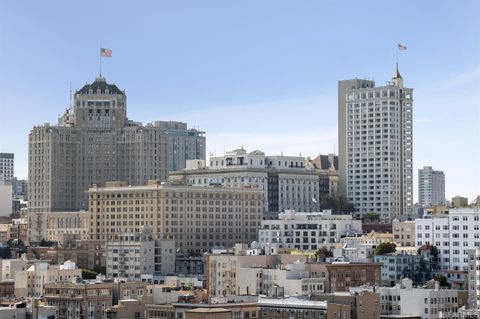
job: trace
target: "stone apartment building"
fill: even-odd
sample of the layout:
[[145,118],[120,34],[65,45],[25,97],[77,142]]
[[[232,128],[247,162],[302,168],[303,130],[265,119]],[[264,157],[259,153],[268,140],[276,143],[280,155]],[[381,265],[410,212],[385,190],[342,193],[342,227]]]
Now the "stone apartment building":
[[58,242],[63,242],[65,237],[76,235],[80,239],[89,239],[88,235],[90,214],[86,211],[71,211],[67,212],[28,212],[28,225],[27,240],[29,244],[39,243],[42,240]]
[[[244,255],[222,254],[207,254],[205,260],[205,274],[207,282],[206,286],[209,298],[216,297],[220,297],[244,294],[255,295],[261,292],[267,292],[259,283],[264,281],[262,269],[275,269],[279,264],[287,265],[296,261],[303,262],[307,261],[307,255],[290,255],[286,254],[276,255]],[[269,284],[274,284],[277,279],[279,284],[282,278],[287,278],[287,276],[278,277],[274,279],[272,271],[272,279]]]
[[124,180],[130,185],[145,185],[149,179],[167,180],[167,136],[162,128],[130,121],[127,117],[127,95],[114,84],[109,84],[104,77],[97,77],[93,83],[84,86],[74,94],[73,105],[60,118],[56,126],[47,123],[34,127],[29,134],[29,163],[28,194],[29,212],[37,213],[43,212],[87,210],[88,206],[87,190],[94,184],[101,184],[109,180]]
[[334,262],[332,263],[307,263],[306,265],[311,277],[316,277],[320,276],[326,278],[326,283],[325,292],[337,292],[348,291],[352,287],[357,287],[365,285],[374,285],[381,286],[381,268],[382,264],[376,263],[364,263],[342,262]]
[[335,315],[330,315],[335,305],[341,305],[350,310],[351,311],[344,312],[339,318],[366,319],[380,319],[381,312],[380,301],[380,294],[378,293],[366,291],[361,291],[357,292],[340,292],[325,294],[314,293],[309,300],[316,301],[324,301],[328,302],[328,308],[329,310],[327,318],[335,318]]
[[152,232],[150,226],[142,226],[140,233],[126,233],[118,235],[115,239],[111,239],[107,240],[105,245],[106,263],[106,274],[108,278],[125,278],[131,281],[144,281],[153,282],[153,278],[154,274],[163,275],[175,272],[175,253],[176,255],[175,242],[172,240],[153,239]]
[[96,282],[92,283],[80,282],[66,282],[62,283],[45,283],[44,298],[45,303],[50,306],[55,306],[59,308],[58,319],[107,319],[106,310],[113,305],[113,287],[114,283],[106,283]]
[[69,261],[65,262],[61,265],[50,265],[46,262],[36,262],[25,271],[17,271],[15,274],[15,295],[18,297],[31,297],[33,296],[38,297],[43,295],[45,284],[55,282],[64,282],[73,280],[75,278],[81,278],[82,274],[82,270],[76,267],[75,263]]
[[336,187],[337,176],[334,164],[336,162],[334,156],[312,160],[307,160],[301,156],[286,156],[282,155],[268,156],[263,152],[258,150],[248,152],[242,148],[227,152],[222,156],[210,156],[210,165],[206,167],[204,161],[189,161],[185,170],[169,173],[170,179],[181,180],[189,185],[198,186],[220,185],[235,188],[245,186],[259,188],[264,194],[264,212],[266,218],[276,218],[280,212],[290,209],[307,212],[319,211],[321,197],[336,193]]
[[87,191],[90,199],[90,222],[89,233],[92,239],[108,240],[124,233],[139,232],[141,227],[147,225],[152,226],[152,234],[154,238],[161,239],[169,236],[175,239],[178,250],[199,254],[216,246],[233,247],[237,242],[248,243],[256,240],[263,212],[263,192],[253,188],[196,187],[151,181],[145,186],[129,186],[122,182],[107,182],[105,187],[94,186]]
[[393,240],[397,246],[410,247],[415,247],[415,221],[406,221],[402,222],[397,219],[392,220],[392,226]]
[[171,171],[181,170],[185,168],[187,160],[205,160],[206,156],[206,143],[205,132],[199,130],[194,128],[187,128],[187,123],[172,121],[155,121],[152,125],[164,129],[168,140],[168,170]]

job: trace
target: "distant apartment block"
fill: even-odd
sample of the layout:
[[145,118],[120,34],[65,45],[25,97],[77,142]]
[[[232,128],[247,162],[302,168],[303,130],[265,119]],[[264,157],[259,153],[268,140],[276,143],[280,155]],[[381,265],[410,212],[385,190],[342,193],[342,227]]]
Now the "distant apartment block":
[[14,177],[14,154],[12,153],[0,153],[0,181],[12,181]]
[[106,263],[106,274],[107,278],[124,278],[130,281],[144,281],[153,282],[153,277],[155,274],[164,275],[175,272],[175,242],[172,240],[155,240],[152,235],[151,226],[142,226],[140,232],[119,234],[116,238],[107,240],[105,245]]
[[421,285],[432,278],[431,258],[428,250],[423,252],[427,255],[409,254],[397,252],[383,255],[376,255],[373,260],[377,263],[382,264],[381,272],[382,286],[393,286],[401,281],[402,279],[407,278],[411,279],[415,284],[419,284]]
[[27,198],[28,190],[28,181],[26,180],[20,180],[15,177],[14,177],[12,181],[12,187],[13,197],[18,198],[26,199]]
[[468,255],[468,301],[470,309],[480,309],[480,247],[476,247],[478,248],[469,250]]
[[413,211],[412,138],[413,89],[405,87],[397,66],[393,78],[387,85],[378,87],[374,81],[357,79],[338,82],[338,121],[339,143],[339,190],[349,201],[353,203],[360,214],[364,214],[370,211],[378,212],[383,219],[390,219],[403,215],[411,215]]
[[19,297],[38,297],[43,296],[45,284],[50,283],[71,281],[75,278],[81,278],[82,274],[82,270],[76,267],[75,263],[67,261],[60,265],[50,265],[45,261],[36,262],[24,271],[17,271],[15,274],[15,295]]
[[351,215],[332,215],[330,211],[308,213],[302,212],[296,212],[292,210],[288,210],[284,213],[280,213],[278,220],[262,220],[259,232],[259,244],[278,244],[279,248],[288,248],[314,251],[325,246],[333,248],[340,240],[344,236],[361,233],[362,223],[360,220],[354,220]]
[[106,310],[113,305],[113,289],[114,283],[94,282],[77,282],[73,280],[70,282],[60,282],[46,283],[43,298],[46,304],[50,306],[56,306],[60,309],[56,318],[63,319],[80,319],[84,318],[95,319],[107,319]]
[[392,226],[393,240],[396,244],[398,246],[411,247],[415,247],[415,221],[406,221],[402,222],[395,218],[392,222]]
[[423,207],[427,207],[441,205],[445,205],[446,201],[445,196],[445,174],[441,171],[433,170],[431,166],[426,166],[418,170],[418,192],[419,204]]
[[467,276],[469,260],[469,250],[480,248],[480,212],[478,208],[451,209],[448,214],[440,214],[428,216],[415,220],[416,228],[416,249],[426,245],[436,246],[438,250],[438,254],[440,271],[445,274],[450,283],[457,285],[462,285]]
[[187,123],[171,121],[154,121],[154,126],[164,129],[168,140],[168,170],[171,171],[181,170],[185,168],[187,160],[201,160],[205,161],[206,157],[206,143],[205,132],[192,128],[187,128]]
[[139,232],[141,227],[148,225],[152,227],[153,238],[160,239],[170,235],[175,241],[179,251],[202,253],[216,246],[231,247],[237,242],[248,243],[257,240],[263,209],[263,192],[254,188],[198,187],[151,181],[148,185],[128,187],[125,182],[107,182],[105,187],[94,186],[87,191],[90,199],[90,218],[89,233],[92,239],[100,239],[107,240],[112,239],[124,233]]
[[391,287],[381,287],[377,289],[381,296],[381,309],[382,317],[389,318],[410,318],[414,316],[424,319],[448,318],[449,314],[456,314],[461,307],[466,305],[467,297],[466,291],[450,289],[440,289],[437,281],[435,288],[413,288],[411,279],[403,279],[401,284]]
[[315,161],[306,161],[304,157],[298,156],[266,156],[264,152],[258,150],[248,153],[243,148],[227,152],[222,156],[214,156],[210,158],[210,164],[207,168],[202,161],[188,164],[185,170],[170,173],[170,180],[181,180],[190,185],[197,186],[221,185],[227,187],[241,187],[246,186],[260,189],[264,194],[264,206],[265,216],[276,218],[280,212],[290,209],[307,212],[318,211],[321,197],[336,191],[336,173],[332,162],[331,170],[320,168],[327,165],[328,158],[320,160],[317,166]]
[[127,95],[115,85],[107,83],[105,78],[99,77],[92,83],[84,86],[74,94],[74,105],[63,114],[56,125],[44,124],[34,127],[29,133],[29,163],[28,194],[29,212],[75,211],[88,209],[88,197],[86,191],[94,184],[102,184],[110,180],[124,180],[130,185],[145,185],[149,179],[167,180],[167,138],[163,129],[150,125],[144,125],[127,119]]
[[12,213],[13,202],[12,199],[12,185],[10,181],[6,181],[0,180],[0,216],[9,217]]

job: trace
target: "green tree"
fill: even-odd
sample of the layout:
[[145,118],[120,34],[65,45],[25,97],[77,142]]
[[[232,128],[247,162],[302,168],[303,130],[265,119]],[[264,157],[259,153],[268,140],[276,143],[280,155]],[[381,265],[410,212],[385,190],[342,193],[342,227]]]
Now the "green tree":
[[107,275],[106,274],[106,267],[102,266],[97,266],[92,270],[95,272],[99,274]]
[[56,243],[52,241],[47,241],[44,239],[43,239],[39,242],[39,246],[42,247],[51,247],[55,245]]
[[395,252],[396,250],[396,244],[392,242],[387,242],[383,243],[380,243],[380,244],[376,246],[375,253],[375,255],[383,255],[389,253]]
[[317,261],[321,261],[323,262],[328,257],[333,257],[333,252],[330,250],[326,248],[328,247],[323,246],[315,252],[315,256]]
[[366,223],[369,222],[376,222],[380,221],[380,216],[378,213],[371,211],[370,211],[366,213],[362,216],[362,222]]
[[341,196],[338,196],[334,197],[330,195],[327,195],[322,198],[320,202],[320,207],[323,211],[323,209],[328,209],[332,210],[332,214],[340,214],[351,213],[355,211],[354,206]]
[[85,279],[95,279],[98,274],[98,273],[90,269],[82,269],[82,278]]
[[450,287],[450,283],[449,285],[447,278],[442,274],[437,274],[436,276],[435,274],[434,280],[439,282],[440,286],[443,287]]

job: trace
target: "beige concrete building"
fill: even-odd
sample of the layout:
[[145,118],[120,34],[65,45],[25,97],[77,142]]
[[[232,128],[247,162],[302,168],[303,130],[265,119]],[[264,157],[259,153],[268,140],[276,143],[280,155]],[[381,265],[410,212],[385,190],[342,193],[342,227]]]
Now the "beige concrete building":
[[382,264],[378,263],[361,263],[339,262],[332,263],[307,263],[306,268],[309,272],[311,277],[325,277],[326,281],[325,292],[341,292],[348,291],[352,287],[358,287],[364,285],[375,285],[380,286],[381,282],[381,268]]
[[17,271],[15,275],[15,295],[18,297],[32,297],[30,296],[38,297],[43,295],[44,291],[44,286],[46,283],[70,281],[75,278],[81,278],[82,274],[82,270],[76,267],[75,263],[67,261],[62,265],[50,265],[46,262],[37,262],[24,271]]
[[[352,308],[346,306],[342,307],[339,305],[334,305],[330,306],[327,301],[316,301],[305,298],[292,297],[286,298],[267,298],[263,297],[258,300],[259,316],[260,319],[274,319],[281,318],[296,319],[313,318],[318,319],[341,318],[351,319],[350,313]],[[327,316],[330,311],[331,316]]]
[[468,198],[467,198],[460,196],[456,196],[452,198],[451,202],[451,206],[455,208],[460,208],[468,206]]
[[153,275],[165,275],[175,272],[175,256],[176,252],[174,240],[160,239],[155,240],[152,235],[152,230],[151,226],[142,226],[140,233],[126,233],[118,235],[116,238],[107,240],[105,245],[106,263],[106,276],[109,278],[125,278],[131,281],[142,281],[153,282]]
[[182,251],[201,253],[216,246],[232,247],[238,242],[249,243],[257,239],[257,233],[260,226],[263,209],[263,193],[257,189],[245,188],[196,187],[151,181],[145,186],[135,186],[129,187],[123,182],[107,182],[106,187],[99,187],[95,185],[88,192],[90,199],[90,236],[94,239],[102,239],[107,240],[123,233],[139,232],[141,226],[151,225],[153,237],[159,239],[169,236],[175,239],[178,249]]
[[107,83],[105,78],[99,77],[91,84],[87,84],[74,94],[73,106],[60,117],[57,125],[44,124],[33,128],[29,135],[29,163],[28,194],[29,212],[75,211],[88,208],[88,198],[86,192],[93,184],[101,184],[109,180],[123,180],[132,185],[144,185],[150,179],[167,180],[167,138],[162,128],[131,121],[127,117],[127,95],[115,85]]
[[56,318],[61,319],[79,319],[83,318],[94,319],[107,319],[106,312],[107,308],[111,307],[113,303],[113,283],[76,283],[70,282],[68,283],[49,283],[45,284],[44,300],[47,305],[58,307],[59,312]]
[[44,255],[44,258],[48,260],[53,264],[61,264],[69,260],[76,263],[77,267],[84,268],[93,269],[106,266],[105,255],[104,257],[105,245],[105,240],[72,240],[62,247],[53,247],[47,250]]
[[20,240],[24,243],[26,242],[27,228],[28,227],[27,220],[22,218],[23,219],[14,219],[9,223],[4,223],[0,224],[0,242],[6,242],[10,240],[16,240],[14,239]]
[[[210,165],[206,167],[203,161],[189,161],[185,170],[169,173],[170,179],[181,180],[187,184],[195,186],[202,186],[219,185],[236,188],[246,186],[260,189],[264,194],[264,210],[266,218],[277,217],[278,213],[288,209],[307,212],[318,211],[321,197],[319,179],[319,172],[314,165],[307,165],[306,159],[301,156],[267,156],[264,152],[256,150],[249,153],[242,148],[227,152],[222,156],[216,156],[210,157]],[[326,195],[329,187],[327,180],[327,185],[322,190],[327,188]]]
[[[256,255],[244,256],[228,254],[209,254],[206,256],[205,269],[207,284],[206,286],[209,298],[230,296],[243,294],[250,295],[256,295],[261,292],[268,292],[268,288],[264,291],[260,284],[264,282],[262,269],[272,269],[279,265],[285,265],[299,261],[303,262],[307,261],[307,255]],[[287,278],[286,272],[282,272],[275,280],[273,272],[268,274],[272,276],[271,280],[267,279],[264,283],[273,286],[276,282],[283,285],[287,284],[281,281]],[[297,271],[295,275],[296,279],[301,279]],[[293,289],[298,288],[298,285],[294,285]],[[301,284],[301,280],[297,281]]]
[[13,280],[15,279],[15,274],[20,271],[24,271],[25,270],[30,266],[28,262],[25,257],[25,259],[0,259],[0,281]]
[[397,246],[410,247],[415,247],[415,221],[407,221],[401,222],[396,219],[392,221],[393,240]]
[[31,244],[40,242],[42,239],[47,241],[62,242],[64,236],[77,235],[81,239],[88,239],[89,223],[90,214],[86,211],[76,211],[72,212],[28,212],[28,226],[27,241]]
[[[173,303],[175,310],[175,318],[180,319],[195,318],[215,318],[219,319],[228,318],[234,319],[241,318],[258,318],[258,308],[256,302],[243,302],[222,303],[216,304],[188,303]],[[228,314],[224,311],[226,310],[231,313],[231,317],[224,317]],[[219,313],[214,309],[222,309]],[[212,317],[211,317],[206,314],[212,313]],[[218,317],[213,315],[217,312]],[[190,316],[187,314],[190,313]]]
[[380,294],[366,291],[362,291],[358,292],[339,292],[327,294],[314,294],[311,296],[311,300],[318,301],[327,301],[329,311],[327,317],[328,319],[332,318],[332,319],[336,318],[332,312],[333,305],[340,305],[349,307],[350,309],[351,318],[356,319],[380,319],[381,310],[380,299]]
[[149,304],[147,305],[146,306],[146,318],[151,319],[175,319],[175,308],[170,304]]

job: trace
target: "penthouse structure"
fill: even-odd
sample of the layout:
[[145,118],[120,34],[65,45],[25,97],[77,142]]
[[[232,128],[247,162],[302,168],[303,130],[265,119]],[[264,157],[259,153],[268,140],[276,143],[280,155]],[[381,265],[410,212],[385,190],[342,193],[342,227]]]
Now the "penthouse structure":
[[259,232],[259,242],[262,244],[274,243],[279,245],[279,248],[288,248],[314,251],[324,246],[329,246],[332,248],[339,242],[341,238],[348,235],[361,233],[362,223],[360,220],[354,220],[351,215],[332,215],[330,211],[317,212],[313,213],[296,212],[288,209],[285,213],[281,213],[278,220],[263,220]]
[[104,77],[97,77],[93,83],[85,85],[74,94],[73,105],[60,117],[56,126],[46,123],[33,128],[29,135],[29,163],[28,194],[29,212],[75,211],[88,209],[88,198],[86,192],[93,184],[101,184],[110,180],[124,180],[130,185],[145,185],[149,179],[167,180],[167,137],[162,128],[131,121],[127,117],[127,95],[114,84],[109,84]]
[[263,192],[253,188],[196,187],[151,181],[146,186],[129,186],[123,182],[107,182],[105,187],[94,186],[88,190],[90,205],[90,218],[89,233],[92,239],[100,239],[107,240],[115,238],[124,233],[140,232],[140,227],[148,225],[152,227],[152,234],[154,238],[159,239],[171,236],[176,242],[179,251],[201,253],[216,246],[232,247],[237,242],[248,243],[257,239],[263,210]]

